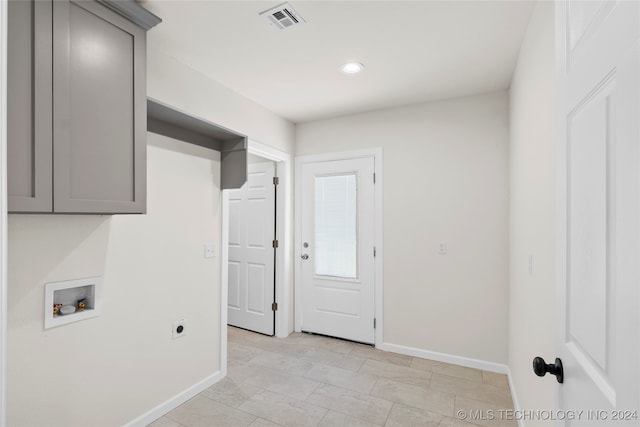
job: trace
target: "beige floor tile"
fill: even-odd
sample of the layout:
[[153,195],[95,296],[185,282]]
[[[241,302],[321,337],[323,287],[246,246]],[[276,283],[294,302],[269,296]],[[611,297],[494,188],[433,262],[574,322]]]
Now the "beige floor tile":
[[482,371],[480,370],[451,364],[427,359],[418,358],[414,358],[411,364],[412,368],[423,370],[450,376],[466,379],[472,381],[483,382]]
[[265,341],[270,340],[272,337],[257,333],[245,330],[239,328],[229,327],[227,331],[228,337],[228,341],[233,341],[239,343],[254,344]]
[[443,417],[443,415],[412,407],[404,405],[395,402],[384,427],[438,427]]
[[226,377],[220,381],[207,389],[200,394],[203,396],[212,399],[229,406],[237,408],[254,394],[262,390],[261,388],[251,385],[243,383],[236,383],[233,379]]
[[309,371],[304,376],[319,382],[329,384],[362,393],[367,394],[371,391],[378,378],[374,376],[366,374],[358,373],[335,367],[321,364],[317,364]]
[[280,427],[281,425],[272,422],[261,418],[257,418],[249,427]]
[[452,416],[453,414],[455,396],[451,394],[430,390],[425,388],[387,379],[381,379],[376,384],[371,392],[371,395],[390,401],[401,403],[405,405],[447,416]]
[[426,387],[429,386],[431,376],[431,372],[398,365],[386,362],[382,362],[369,359],[364,363],[359,372],[368,374],[384,378],[391,379],[409,384]]
[[327,413],[318,426],[319,427],[379,427],[382,425],[375,424],[347,415],[333,411],[328,411]]
[[289,356],[265,351],[261,354],[255,357],[248,362],[252,364],[282,371],[290,375],[301,376],[308,372],[313,367],[313,363],[309,361]]
[[466,422],[459,419],[447,417],[444,417],[438,426],[439,427],[476,427],[479,425]]
[[348,354],[337,353],[329,350],[311,348],[304,354],[301,356],[306,360],[316,363],[320,363],[352,371],[357,372],[364,363],[366,359],[361,357],[355,356]]
[[482,371],[483,383],[499,387],[509,388],[507,375],[493,372],[486,371]]
[[297,332],[294,332],[285,338],[287,342],[293,343],[300,344],[304,343],[309,336],[309,334]]
[[368,345],[360,344],[355,346],[349,354],[352,355],[394,364],[409,367],[414,357],[389,352],[380,350]]
[[301,343],[304,345],[311,346],[318,349],[323,349],[339,353],[343,353],[346,354],[351,352],[358,344],[342,340],[319,335],[307,334],[302,334],[304,335],[301,339]]
[[244,382],[248,378],[253,376],[265,368],[262,366],[254,365],[247,363],[235,363],[230,361],[228,364],[227,373],[227,377],[233,379],[236,383],[240,383]]
[[269,391],[265,391],[256,394],[250,399],[241,405],[239,409],[257,416],[287,427],[297,427],[316,426],[325,414],[327,410],[318,406],[277,393]]
[[489,404],[485,402],[457,396],[455,411],[458,418],[464,417],[466,421],[479,425],[490,427],[517,427],[517,421],[513,420],[513,416],[505,413],[505,408],[498,406]]
[[268,390],[301,400],[306,399],[318,386],[320,382],[310,379],[297,376],[289,375],[281,371],[275,370],[268,368],[262,368],[244,381],[244,384]]
[[213,426],[220,427],[241,427],[248,426],[255,420],[255,416],[249,414],[210,399],[201,396],[197,396],[190,400],[169,413],[166,417],[187,427],[209,427]]
[[252,346],[244,345],[239,343],[233,342],[229,342],[228,345],[227,354],[228,360],[232,360],[235,362],[248,362],[248,361],[262,352],[262,350]]
[[182,427],[179,423],[170,419],[165,417],[161,417],[161,418],[148,425],[147,427]]
[[458,378],[440,374],[433,374],[431,380],[430,389],[452,394],[463,397],[489,403],[496,406],[506,409],[512,408],[513,404],[508,389]]
[[256,343],[256,347],[266,351],[292,356],[299,357],[305,354],[309,350],[308,346],[298,343],[292,342],[287,339],[273,337],[268,340],[262,340]]
[[[489,372],[382,351],[373,347],[317,335],[295,333],[285,339],[270,337],[237,328],[229,327],[228,332],[228,377],[154,423],[149,427],[249,426],[253,427],[298,426],[404,427],[418,426],[467,427],[488,421],[480,420],[471,424],[456,417],[454,409],[496,411],[500,408],[513,408],[506,376]],[[489,427],[504,425],[493,423]]]
[[342,413],[348,414],[352,416],[369,422],[375,424],[383,424],[392,406],[392,402],[386,400],[330,385],[321,384],[311,396],[306,400],[316,405]]

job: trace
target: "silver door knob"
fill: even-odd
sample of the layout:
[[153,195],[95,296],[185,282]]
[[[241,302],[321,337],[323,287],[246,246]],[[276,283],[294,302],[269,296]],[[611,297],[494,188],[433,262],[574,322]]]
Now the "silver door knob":
[[306,260],[310,257],[309,256],[308,254],[304,254],[300,257],[304,260]]

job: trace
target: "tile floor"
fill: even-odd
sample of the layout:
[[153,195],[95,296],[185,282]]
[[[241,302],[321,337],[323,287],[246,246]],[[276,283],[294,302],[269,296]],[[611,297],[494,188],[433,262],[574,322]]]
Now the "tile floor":
[[[506,376],[500,374],[386,352],[368,346],[315,335],[295,333],[285,339],[272,338],[229,326],[228,333],[228,376],[150,425],[150,427],[200,427],[247,426],[256,427],[279,426],[293,427],[316,426],[320,427],[341,426],[359,427],[372,426],[402,427],[421,426],[517,426],[516,422],[501,418],[499,410],[513,408]],[[460,420],[459,411],[473,411],[480,417],[470,423]]]

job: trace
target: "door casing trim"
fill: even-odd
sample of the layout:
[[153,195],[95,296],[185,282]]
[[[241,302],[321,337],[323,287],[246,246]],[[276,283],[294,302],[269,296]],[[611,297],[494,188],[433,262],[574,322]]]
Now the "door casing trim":
[[383,344],[384,321],[383,316],[383,262],[384,258],[383,231],[383,148],[373,148],[354,151],[300,156],[295,157],[295,235],[294,254],[295,264],[294,283],[295,309],[294,330],[301,333],[302,325],[301,268],[302,243],[301,238],[301,169],[304,164],[311,163],[356,159],[361,158],[373,158],[376,181],[374,188],[374,242],[376,249],[376,256],[374,260],[374,311],[376,320],[375,339],[375,348],[380,348]]

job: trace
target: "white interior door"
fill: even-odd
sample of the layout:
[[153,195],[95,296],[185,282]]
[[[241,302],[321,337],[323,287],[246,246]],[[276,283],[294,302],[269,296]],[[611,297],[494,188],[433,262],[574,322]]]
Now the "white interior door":
[[301,250],[302,330],[368,343],[374,343],[374,181],[374,158],[355,159],[302,164],[301,170]]
[[229,247],[228,276],[228,324],[269,335],[274,335],[275,316],[271,306],[274,300],[274,272],[275,250],[272,245],[275,238],[275,187],[273,181],[275,174],[275,162],[269,162],[248,164],[248,180],[240,190],[229,190]]
[[573,1],[557,3],[556,10],[558,86],[559,106],[557,114],[560,129],[558,148],[558,298],[558,351],[564,367],[564,383],[558,387],[560,409],[585,411],[574,425],[618,425],[620,419],[630,422],[622,425],[639,425],[638,416],[640,375],[639,368],[639,263],[639,160],[640,84],[639,3],[635,1]]

